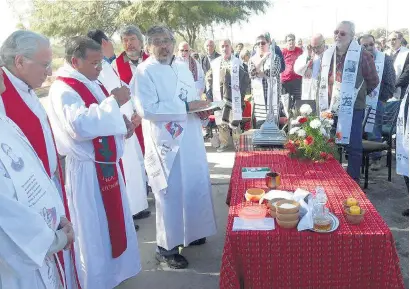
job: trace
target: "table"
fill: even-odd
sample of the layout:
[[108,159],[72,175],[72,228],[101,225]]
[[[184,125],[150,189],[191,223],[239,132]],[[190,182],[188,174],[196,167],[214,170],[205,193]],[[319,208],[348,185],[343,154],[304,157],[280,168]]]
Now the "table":
[[[404,288],[398,257],[392,235],[387,225],[359,187],[347,174],[336,160],[320,163],[307,162],[289,158],[285,150],[273,151],[239,151],[236,155],[228,195],[230,204],[220,276],[220,289],[244,288],[248,289],[297,288],[330,288],[334,289],[357,288]],[[268,166],[274,171],[281,173],[282,183],[280,189],[292,191],[299,187],[312,191],[318,186],[323,186],[328,197],[328,208],[340,219],[340,226],[335,232],[328,234],[321,234],[308,231],[299,232],[295,229],[283,229],[277,226],[274,231],[252,231],[232,232],[233,220],[239,209],[245,205],[244,194],[247,188],[256,187],[266,188],[263,179],[249,179],[245,180],[241,178],[241,167]],[[365,220],[359,225],[350,225],[344,217],[342,201],[350,196],[355,197],[366,211]]]

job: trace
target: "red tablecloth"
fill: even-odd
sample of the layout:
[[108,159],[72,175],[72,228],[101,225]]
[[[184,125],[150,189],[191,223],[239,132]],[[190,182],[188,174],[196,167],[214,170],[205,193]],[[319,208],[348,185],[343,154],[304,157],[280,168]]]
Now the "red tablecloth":
[[[256,151],[251,152],[237,152],[229,189],[230,204],[226,235],[220,275],[220,289],[239,288],[253,289],[292,288],[330,288],[335,289],[362,288],[404,288],[397,254],[393,238],[389,228],[356,183],[351,179],[336,160],[322,163],[303,162],[288,158],[286,151]],[[304,188],[313,192],[316,186],[324,186],[328,199],[328,208],[340,219],[340,226],[334,233],[322,234],[307,231],[299,232],[295,229],[281,229],[276,222],[274,231],[250,231],[232,232],[233,220],[240,208],[245,204],[244,197],[245,190],[250,187],[266,188],[263,179],[249,179],[245,180],[241,178],[241,167],[266,166],[281,174],[282,184],[279,189],[293,191],[297,188]],[[350,225],[344,217],[342,201],[349,196],[355,197],[367,212],[361,225]]]

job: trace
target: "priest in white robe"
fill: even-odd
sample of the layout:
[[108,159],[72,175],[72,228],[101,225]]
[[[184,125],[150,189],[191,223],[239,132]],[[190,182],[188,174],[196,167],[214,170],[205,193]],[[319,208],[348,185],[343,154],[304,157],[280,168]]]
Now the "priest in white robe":
[[[38,97],[34,91],[34,89],[41,87],[46,78],[52,74],[51,68],[52,52],[49,40],[44,36],[28,30],[17,30],[10,35],[3,43],[0,49],[0,57],[2,64],[0,70],[3,74],[5,89],[0,98],[0,113],[5,115],[14,121],[23,132],[41,161],[47,173],[54,183],[64,203],[65,201],[65,193],[59,161],[54,141],[53,133],[48,120],[46,112],[40,102]],[[64,255],[64,260],[65,268],[68,272],[72,270],[73,265],[70,252],[64,250],[64,253],[59,255],[62,261]],[[68,285],[76,283],[67,280]],[[72,278],[72,274],[66,274],[68,278]],[[68,211],[66,211],[67,217],[70,217]]]
[[181,42],[178,47],[178,54],[177,61],[181,62],[187,65],[193,76],[199,98],[200,100],[205,89],[205,79],[203,70],[201,66],[198,61],[194,59],[191,55],[191,51],[188,43],[186,42]]
[[131,94],[135,96],[138,112],[143,117],[142,121],[146,151],[145,156],[145,165],[149,179],[156,201],[156,207],[157,261],[166,263],[171,268],[180,269],[188,266],[188,262],[179,252],[179,246],[200,245],[204,244],[207,237],[216,233],[216,225],[214,216],[210,178],[201,128],[201,118],[207,118],[207,113],[193,114],[188,112],[208,106],[208,102],[199,100],[193,77],[187,66],[174,61],[173,51],[175,43],[173,35],[166,27],[154,26],[147,31],[147,39],[149,50],[151,56],[137,68],[137,73],[131,85]]
[[87,37],[74,37],[66,43],[66,64],[56,72],[57,78],[52,85],[49,93],[50,109],[49,113],[50,121],[56,136],[57,147],[60,154],[66,156],[66,183],[68,204],[74,229],[77,234],[75,243],[76,265],[78,275],[82,289],[111,289],[130,277],[135,276],[141,269],[137,240],[122,173],[120,159],[123,155],[124,137],[133,133],[133,128],[120,111],[120,107],[130,99],[128,95],[109,96],[106,90],[97,80],[101,69],[103,55],[99,44]]
[[[71,223],[65,218],[64,207],[59,194],[56,188],[30,143],[18,126],[9,118],[0,112],[1,149],[0,154],[0,288],[5,289],[62,289],[68,288],[65,280],[63,267],[56,254],[70,247],[74,239],[74,232]],[[32,186],[24,186],[29,182],[36,182],[35,190],[40,189],[43,193],[38,195]],[[2,72],[0,72],[0,93],[5,90],[2,84]]]
[[[135,132],[131,137],[125,140],[124,153],[122,159],[124,167],[124,172],[126,184],[127,195],[130,207],[131,213],[134,219],[140,219],[149,217],[152,213],[148,210],[147,191],[147,179],[144,166],[144,160],[142,151]],[[103,58],[102,69],[99,75],[98,79],[111,94],[115,95],[125,89],[129,92],[128,85],[121,80],[111,65]],[[113,45],[103,31],[99,30],[92,30],[86,35],[101,45],[104,56],[106,56],[106,51],[110,52]],[[135,126],[141,126],[141,119],[136,112],[134,103],[131,98],[128,102],[121,106],[120,110],[122,114],[132,121]],[[138,230],[139,226],[135,224],[135,228]]]

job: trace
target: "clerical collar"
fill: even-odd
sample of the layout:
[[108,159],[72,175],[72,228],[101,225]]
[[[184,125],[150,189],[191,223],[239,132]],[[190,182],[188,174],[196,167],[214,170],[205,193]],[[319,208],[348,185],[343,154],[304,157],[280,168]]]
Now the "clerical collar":
[[22,80],[16,76],[10,71],[5,67],[2,67],[4,72],[5,72],[8,77],[15,87],[23,91],[27,91],[29,93],[34,89],[31,87],[26,83]]

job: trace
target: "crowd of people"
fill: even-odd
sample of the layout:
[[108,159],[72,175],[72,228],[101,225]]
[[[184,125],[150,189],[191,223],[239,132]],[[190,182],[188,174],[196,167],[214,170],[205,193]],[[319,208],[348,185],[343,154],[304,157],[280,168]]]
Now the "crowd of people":
[[[389,37],[390,51],[382,41],[378,50],[373,35],[364,35],[356,40],[354,23],[344,20],[334,29],[334,44],[327,47],[321,34],[314,35],[306,48],[292,33],[286,36],[286,48],[280,49],[268,33],[256,36],[254,50],[247,50],[241,42],[234,49],[229,39],[222,39],[217,46],[212,39],[205,42],[205,56],[193,53],[187,42],[176,43],[173,33],[165,26],[153,26],[143,35],[137,26],[126,26],[119,32],[124,51],[116,57],[112,41],[102,30],[94,29],[86,35],[69,38],[65,47],[65,64],[55,72],[56,79],[49,90],[46,109],[42,106],[35,92],[51,74],[52,52],[49,39],[35,32],[19,30],[11,34],[0,47],[0,125],[1,129],[0,176],[0,288],[113,288],[125,280],[138,274],[141,269],[136,231],[138,219],[150,217],[146,195],[151,191],[155,198],[156,222],[156,260],[174,269],[186,268],[189,262],[181,253],[181,248],[202,245],[216,230],[210,179],[202,129],[210,133],[210,117],[219,128],[219,152],[224,152],[232,143],[236,144],[242,131],[245,95],[252,93],[251,105],[268,111],[271,96],[280,101],[282,115],[292,119],[300,100],[315,100],[318,115],[324,112],[333,114],[335,135],[339,143],[347,146],[349,156],[348,174],[359,183],[362,155],[362,123],[367,105],[375,110],[375,123],[381,123],[385,102],[391,99],[403,100],[398,118],[397,135],[398,173],[408,176],[408,106],[409,50],[403,46],[403,34],[393,31]],[[259,128],[266,118],[263,114],[253,118],[253,127]],[[210,102],[224,102],[221,110],[206,110]],[[375,140],[382,141],[380,127],[375,124],[373,133]],[[374,155],[374,169],[380,168],[380,155]],[[368,102],[371,97],[377,97],[375,104]],[[64,157],[65,163],[63,171],[60,157]]]

